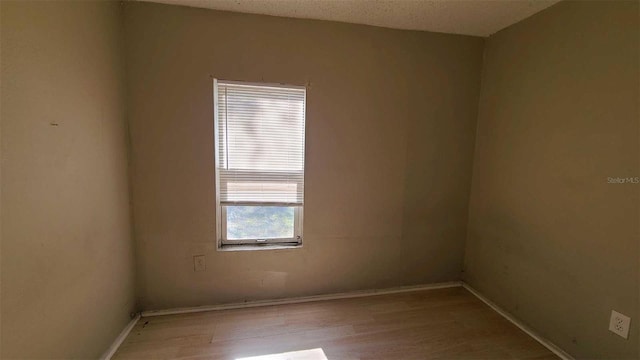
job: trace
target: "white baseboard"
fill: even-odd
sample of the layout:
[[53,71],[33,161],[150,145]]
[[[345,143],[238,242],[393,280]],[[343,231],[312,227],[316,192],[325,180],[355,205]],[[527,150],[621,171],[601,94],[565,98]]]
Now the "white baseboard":
[[112,344],[108,349],[100,358],[102,360],[110,360],[112,356],[113,356],[129,334],[141,317],[139,313],[136,317],[131,320],[123,330],[117,337]]
[[537,341],[562,359],[565,360],[574,360],[574,358],[559,347],[547,339],[541,336],[535,331],[515,318],[508,312],[504,310],[488,299],[468,284],[464,282],[461,283],[463,287],[498,313]]
[[141,315],[145,317],[190,313],[234,309],[289,304],[331,300],[372,296],[437,289],[457,287],[463,286],[459,280],[452,282],[439,283],[411,286],[407,286],[383,289],[374,289],[350,292],[329,294],[270,300],[262,300],[216,305],[208,305],[204,306],[157,310],[143,311]]

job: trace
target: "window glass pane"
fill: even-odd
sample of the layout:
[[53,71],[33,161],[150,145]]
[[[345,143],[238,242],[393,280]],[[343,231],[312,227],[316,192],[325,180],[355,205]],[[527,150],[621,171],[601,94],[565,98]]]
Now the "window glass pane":
[[294,238],[294,207],[266,206],[227,206],[227,240],[257,239]]

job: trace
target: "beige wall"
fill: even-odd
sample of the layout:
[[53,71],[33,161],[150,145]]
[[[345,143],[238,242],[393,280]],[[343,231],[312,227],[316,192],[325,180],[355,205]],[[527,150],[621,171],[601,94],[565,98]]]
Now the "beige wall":
[[1,1],[2,153],[2,289],[2,358],[96,358],[103,353],[129,320],[129,313],[135,309],[134,264],[129,211],[123,69],[120,5],[114,2],[13,2]]
[[[138,249],[138,289],[143,309],[155,309],[334,292],[458,280],[463,259],[483,38],[403,31],[337,23],[229,13],[183,7],[143,3],[128,3],[125,7],[129,88],[129,113],[131,121],[135,232]],[[215,237],[212,76],[222,79],[308,84],[305,220],[303,249],[241,252],[215,252]],[[192,255],[206,254],[207,271],[194,273]]]
[[[490,37],[486,43],[475,155],[469,226],[465,262],[465,279],[490,298],[577,358],[638,358],[638,334],[640,321],[638,278],[640,184],[607,184],[607,177],[640,177],[639,160],[639,15],[637,2],[586,2],[563,2]],[[630,339],[625,340],[607,331],[612,308],[633,317]]]

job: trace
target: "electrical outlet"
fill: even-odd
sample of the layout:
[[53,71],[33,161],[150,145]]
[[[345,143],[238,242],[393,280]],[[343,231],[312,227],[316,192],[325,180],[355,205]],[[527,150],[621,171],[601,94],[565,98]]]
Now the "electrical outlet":
[[628,336],[630,325],[630,321],[631,321],[630,317],[612,310],[609,327],[610,331],[626,339],[628,338]]
[[206,270],[206,266],[205,255],[197,255],[193,257],[194,261],[194,271],[197,272],[204,271]]

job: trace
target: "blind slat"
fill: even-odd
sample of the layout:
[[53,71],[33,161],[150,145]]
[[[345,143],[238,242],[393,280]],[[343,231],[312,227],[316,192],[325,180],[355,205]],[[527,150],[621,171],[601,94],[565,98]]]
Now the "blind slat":
[[217,111],[218,115],[218,145],[216,149],[218,153],[217,175],[219,179],[220,204],[258,204],[290,206],[299,206],[303,205],[304,185],[304,158],[305,104],[306,92],[305,88],[246,84],[218,81]]

